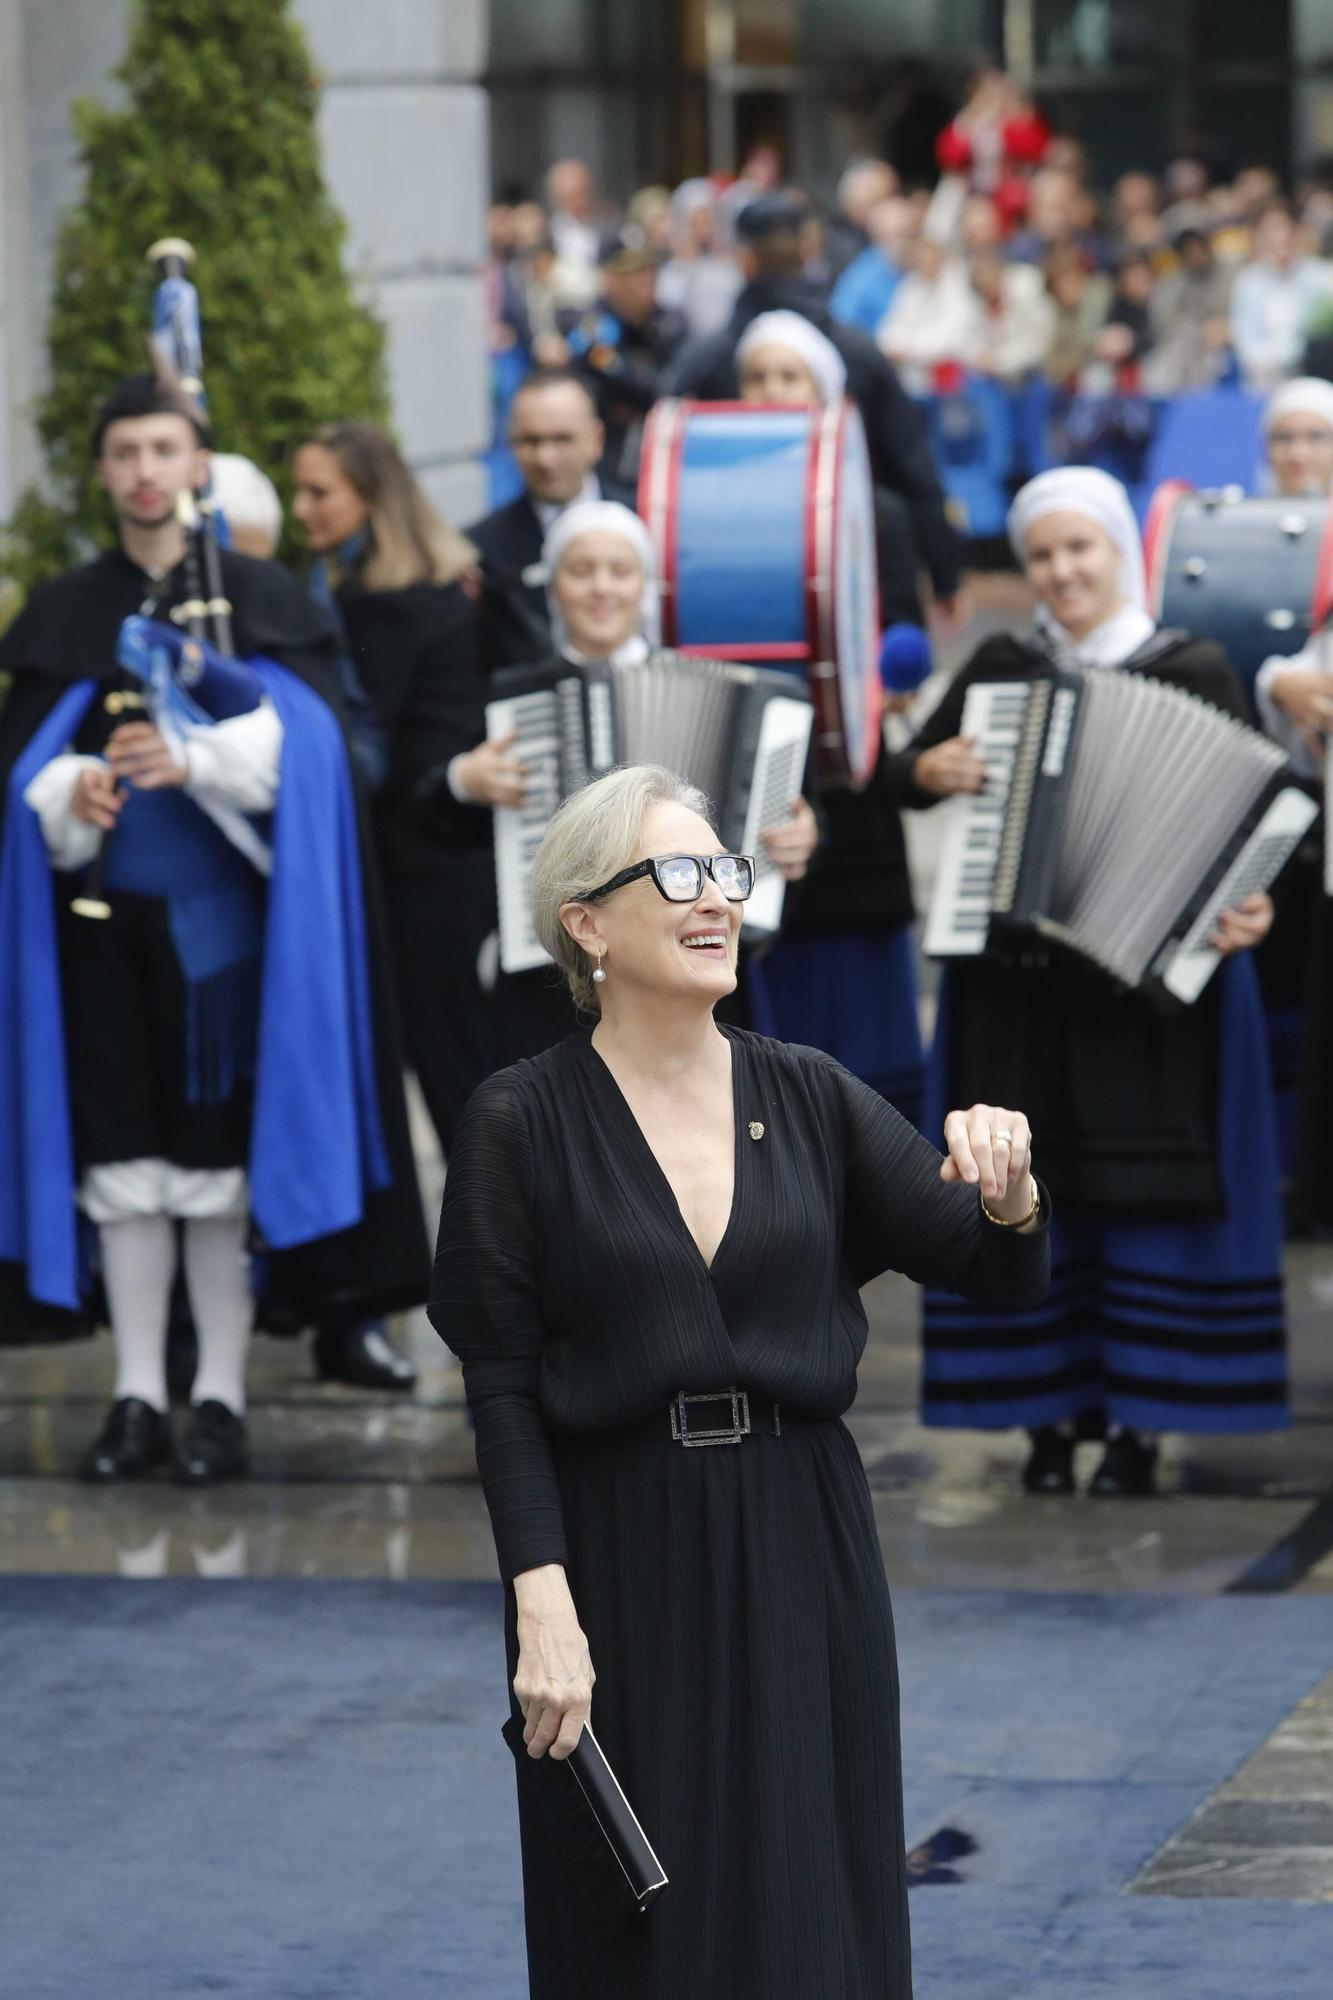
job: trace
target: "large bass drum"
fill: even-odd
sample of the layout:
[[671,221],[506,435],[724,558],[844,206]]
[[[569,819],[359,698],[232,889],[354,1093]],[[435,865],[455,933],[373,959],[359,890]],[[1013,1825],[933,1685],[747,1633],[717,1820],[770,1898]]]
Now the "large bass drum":
[[855,406],[844,400],[814,409],[667,399],[655,407],[645,427],[637,504],[653,538],[662,590],[663,642],[685,652],[770,666],[789,665],[805,674],[816,709],[816,743],[821,774],[829,781],[859,787],[869,778],[878,753],[882,717],[873,487],[863,427]]
[[1169,482],[1155,492],[1144,529],[1150,608],[1160,622],[1216,641],[1226,650],[1250,697],[1259,668],[1269,656],[1296,654],[1323,620],[1333,599],[1333,509],[1325,498],[1246,497],[1235,488],[1196,492],[1180,482]]

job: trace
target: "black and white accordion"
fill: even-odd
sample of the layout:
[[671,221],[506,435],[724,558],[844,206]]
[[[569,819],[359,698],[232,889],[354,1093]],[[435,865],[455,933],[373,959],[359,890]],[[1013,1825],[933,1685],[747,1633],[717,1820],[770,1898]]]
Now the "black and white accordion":
[[1221,957],[1208,940],[1223,910],[1270,886],[1318,814],[1318,806],[1289,778],[1286,755],[1277,744],[1193,695],[1138,674],[1073,669],[1031,680],[976,682],[967,690],[960,732],[975,741],[988,775],[984,792],[952,799],[923,948],[934,957],[980,955],[991,943],[1050,940],[1070,949],[1123,985],[1172,1005],[1197,1000]]
[[815,711],[794,678],[780,672],[658,651],[638,664],[578,666],[565,662],[502,671],[494,677],[486,714],[488,739],[515,734],[514,752],[527,768],[526,800],[521,808],[495,810],[495,845],[501,969],[518,973],[549,963],[531,925],[530,890],[534,859],[554,813],[569,795],[621,764],[654,762],[675,770],[709,798],[724,847],[755,856],[757,881],[744,910],[743,933],[754,940],[772,936],[780,926],[786,883],[763,850],[759,831],[788,817],[802,789]]

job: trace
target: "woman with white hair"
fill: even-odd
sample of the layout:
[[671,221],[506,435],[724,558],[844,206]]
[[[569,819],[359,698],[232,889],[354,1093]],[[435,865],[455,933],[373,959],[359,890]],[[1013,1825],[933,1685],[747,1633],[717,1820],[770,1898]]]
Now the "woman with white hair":
[[[914,1120],[919,1116],[923,1061],[911,929],[914,911],[904,837],[898,807],[889,791],[883,745],[867,785],[860,791],[832,784],[820,785],[817,797],[823,832],[802,890],[789,906],[783,936],[752,970],[750,983],[755,1024],[782,1039],[824,1049]],[[743,401],[802,407],[827,404],[846,393],[846,368],[836,348],[815,326],[794,312],[776,311],[757,316],[737,345],[737,364]],[[887,562],[881,535],[880,570]]]
[[1299,377],[1283,383],[1269,398],[1264,409],[1263,426],[1266,455],[1275,493],[1285,497],[1328,496],[1333,490],[1333,383],[1314,377]]
[[[911,2000],[895,1646],[889,1600],[865,1475],[845,1424],[867,1328],[857,1289],[887,1267],[967,1293],[992,1312],[1034,1305],[1046,1288],[1045,1204],[1031,1176],[1023,1113],[985,1104],[949,1115],[946,1158],[831,1058],[716,1024],[713,1010],[735,990],[740,912],[753,881],[746,858],[724,852],[700,795],[659,766],[619,769],[569,798],[550,824],[533,872],[534,927],[594,1028],[490,1078],[472,1098],[449,1169],[429,1314],[461,1361],[505,1591],[508,1670],[523,1737],[517,1776],[532,2000],[601,1995],[627,2000]],[[594,1923],[562,1868],[548,1813],[561,1811],[559,1773],[535,1768],[572,1750],[592,1714],[600,1743],[670,1880],[648,1914]]]
[[[654,554],[646,527],[633,511],[617,502],[590,499],[566,507],[549,529],[542,553],[552,631],[560,660],[577,669],[599,664],[630,665],[646,660],[660,645],[659,599]],[[547,969],[496,977],[494,1008],[501,1063],[533,1055],[572,1032],[577,1023],[562,981]],[[449,765],[449,786],[458,800],[503,808],[521,807],[526,797],[526,775],[511,738],[482,743]],[[818,835],[814,814],[801,799],[786,822],[764,829],[761,836],[770,858],[790,882],[803,876]]]
[[[1288,1421],[1276,1141],[1263,1018],[1251,962],[1227,962],[1191,1009],[1170,1019],[1068,954],[990,945],[982,958],[952,963],[944,985],[926,1104],[958,1090],[1025,1103],[1061,1219],[1053,1243],[1053,1293],[1044,1307],[1017,1315],[978,1310],[938,1290],[926,1298],[923,1418],[945,1428],[1027,1428],[1032,1442],[1024,1483],[1034,1493],[1071,1492],[1076,1437],[1106,1434],[1106,1449],[1090,1490],[1110,1497],[1152,1491],[1159,1432],[1241,1432],[1280,1428]],[[1067,468],[1040,475],[1018,493],[1008,518],[1012,543],[1038,601],[1034,631],[986,640],[894,768],[901,796],[912,807],[983,788],[985,772],[974,745],[959,734],[965,693],[974,681],[1037,678],[1059,662],[1094,671],[1150,674],[1245,720],[1245,700],[1224,654],[1213,644],[1155,626],[1146,608],[1140,538],[1124,489],[1104,472]],[[1251,895],[1223,916],[1215,943],[1228,957],[1258,944],[1273,920],[1269,898]]]

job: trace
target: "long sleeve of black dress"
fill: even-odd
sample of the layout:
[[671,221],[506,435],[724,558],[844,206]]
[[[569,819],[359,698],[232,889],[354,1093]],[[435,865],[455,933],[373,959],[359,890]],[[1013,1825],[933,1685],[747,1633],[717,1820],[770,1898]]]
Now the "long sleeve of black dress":
[[674,1394],[737,1387],[816,1419],[839,1416],[852,1404],[867,1328],[858,1288],[889,1267],[1003,1310],[1035,1304],[1049,1282],[1046,1228],[1025,1234],[986,1221],[975,1188],[940,1182],[941,1155],[879,1096],[825,1056],[731,1028],[736,1144],[733,1210],[711,1266],[705,1266],[668,1184],[609,1071],[583,1033],[490,1078],[472,1097],[449,1164],[430,1307],[431,1321],[461,1360],[476,1431],[477,1457],[504,1577],[566,1556],[552,1437],[616,1432],[666,1414]]
[[1027,1233],[987,1221],[975,1186],[940,1181],[942,1155],[878,1093],[819,1052],[807,1051],[829,1071],[841,1103],[845,1152],[844,1250],[858,1289],[886,1270],[898,1270],[921,1285],[944,1285],[979,1304],[1015,1310],[1040,1302],[1049,1281],[1049,1243],[1045,1225]]

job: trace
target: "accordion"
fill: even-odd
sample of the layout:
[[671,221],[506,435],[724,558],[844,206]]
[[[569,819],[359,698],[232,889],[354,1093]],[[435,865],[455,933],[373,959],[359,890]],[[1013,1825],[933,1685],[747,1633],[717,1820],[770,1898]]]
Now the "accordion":
[[1074,669],[1027,681],[974,683],[966,693],[961,732],[975,740],[988,774],[984,793],[952,800],[924,944],[927,954],[944,958],[980,954],[992,943],[1053,940],[1102,969],[1120,984],[1171,1004],[1191,1004],[1202,992],[1221,956],[1208,940],[1223,910],[1271,884],[1318,814],[1314,800],[1286,778],[1286,754],[1269,739],[1193,695],[1137,674]]
[[769,938],[780,926],[786,882],[761,849],[759,830],[788,817],[802,788],[813,724],[813,706],[797,682],[783,673],[661,651],[636,664],[577,666],[564,661],[495,674],[486,713],[488,737],[515,735],[514,751],[527,769],[526,800],[520,809],[496,809],[494,822],[501,969],[510,974],[549,963],[532,927],[530,903],[532,864],[550,821],[565,798],[622,763],[663,763],[699,788],[712,803],[720,838],[729,850],[755,855],[755,888],[744,908],[743,932],[750,938]]

